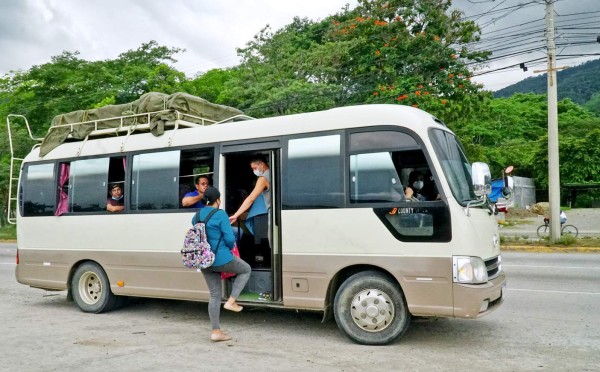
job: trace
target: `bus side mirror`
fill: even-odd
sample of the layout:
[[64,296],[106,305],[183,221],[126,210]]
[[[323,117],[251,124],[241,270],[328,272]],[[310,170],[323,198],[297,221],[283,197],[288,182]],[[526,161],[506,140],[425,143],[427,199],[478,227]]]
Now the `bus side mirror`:
[[472,164],[472,170],[471,174],[473,183],[474,191],[476,196],[480,197],[490,194],[492,189],[491,186],[491,173],[487,164],[482,162],[476,162]]

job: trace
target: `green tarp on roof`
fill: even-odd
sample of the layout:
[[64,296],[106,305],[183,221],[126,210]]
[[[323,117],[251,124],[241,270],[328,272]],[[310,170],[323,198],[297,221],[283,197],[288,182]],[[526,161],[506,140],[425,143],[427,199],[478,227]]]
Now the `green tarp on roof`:
[[[52,121],[51,126],[40,147],[40,157],[44,156],[64,142],[71,133],[73,138],[82,140],[95,129],[95,123],[92,122],[74,126],[56,127],[59,125],[79,123],[91,121],[97,121],[97,129],[103,129],[118,128],[121,123],[120,119],[110,119],[116,117],[160,111],[164,111],[151,116],[149,126],[153,135],[159,136],[164,133],[165,122],[176,120],[176,111],[217,122],[225,120],[234,116],[243,114],[243,112],[234,108],[222,105],[214,104],[204,99],[185,93],[175,93],[170,95],[154,92],[143,94],[138,100],[126,104],[110,105],[96,109],[80,110],[55,116]],[[134,118],[128,118],[124,120],[124,125],[147,124],[147,116],[141,116]],[[201,125],[201,121],[187,116],[184,120],[196,123]]]

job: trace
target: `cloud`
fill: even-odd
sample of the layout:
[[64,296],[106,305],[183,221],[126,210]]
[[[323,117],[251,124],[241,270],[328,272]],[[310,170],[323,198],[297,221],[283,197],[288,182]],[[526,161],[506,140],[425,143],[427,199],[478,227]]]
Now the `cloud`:
[[[453,5],[465,13],[466,18],[477,22],[482,30],[481,42],[474,46],[492,51],[492,60],[475,73],[480,75],[475,77],[474,81],[484,84],[487,90],[497,90],[529,77],[540,75],[534,70],[547,70],[547,55],[545,33],[546,26],[545,13],[546,7],[544,1],[500,0],[454,0]],[[600,0],[555,0],[554,5],[558,66],[572,66],[580,64],[588,60],[600,58],[600,56],[582,56],[585,54],[600,53],[600,44],[595,43],[596,35],[600,35]],[[519,63],[526,63],[528,71],[524,71],[519,68]]]
[[184,48],[186,52],[175,57],[180,61],[175,66],[189,75],[212,68],[233,66],[239,63],[235,48],[242,47],[268,23],[277,29],[291,22],[294,16],[307,17],[312,19],[323,18],[340,10],[349,0],[288,0],[284,1],[266,0],[261,1],[245,0],[198,1],[176,0],[167,1],[149,0],[90,0],[83,2],[72,0],[5,0],[0,18],[0,49],[7,58],[0,59],[0,75],[16,69],[26,70],[33,65],[45,63],[63,51],[80,51],[82,59],[93,60],[111,59],[128,50],[137,48],[143,43],[154,39],[161,45]]
[[[0,15],[0,75],[16,69],[26,70],[35,65],[49,62],[51,57],[66,51],[79,51],[81,58],[88,60],[113,59],[125,51],[138,48],[142,43],[155,39],[160,45],[183,48],[187,51],[174,57],[180,61],[174,66],[189,76],[218,67],[229,67],[240,63],[235,49],[242,47],[267,24],[276,30],[290,23],[295,16],[322,19],[338,12],[349,2],[353,8],[357,0],[194,0],[127,0],[3,0]],[[544,1],[500,0],[453,0],[454,7],[464,11],[466,16],[480,24],[483,30],[482,43],[494,36],[527,27],[528,32],[544,32]],[[568,36],[566,26],[587,21],[591,22],[584,31],[591,39],[593,33],[600,34],[600,0],[556,0],[557,25],[566,29],[557,36],[566,46],[556,50],[563,55],[600,52],[600,44],[578,46],[566,44],[580,39],[571,32]],[[540,61],[531,65],[527,74],[518,68],[518,63],[545,56],[543,35],[540,33],[539,51],[503,58],[488,63],[477,73],[488,72],[473,79],[484,84],[488,90],[496,90],[532,75],[534,69],[543,69],[546,62]],[[510,49],[499,53],[499,42],[489,41],[478,45],[496,52],[494,57],[509,53]],[[559,62],[568,65],[578,64],[586,60],[579,58]],[[515,40],[514,50],[518,50],[520,43]],[[564,16],[572,13],[583,13],[575,16]]]

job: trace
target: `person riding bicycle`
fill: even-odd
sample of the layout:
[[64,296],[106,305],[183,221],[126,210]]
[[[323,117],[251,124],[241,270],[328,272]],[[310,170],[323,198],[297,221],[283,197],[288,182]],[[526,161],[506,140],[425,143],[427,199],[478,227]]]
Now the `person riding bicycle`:
[[[563,210],[560,210],[560,215],[559,215],[561,226],[565,224],[567,220],[567,217]],[[544,222],[545,224],[549,224],[549,219],[547,215],[545,215],[544,218]]]

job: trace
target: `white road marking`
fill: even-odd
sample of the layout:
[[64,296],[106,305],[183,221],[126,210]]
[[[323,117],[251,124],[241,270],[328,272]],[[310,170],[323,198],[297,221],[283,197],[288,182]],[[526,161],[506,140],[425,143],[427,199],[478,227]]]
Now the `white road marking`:
[[575,269],[596,270],[600,270],[600,267],[581,267],[561,266],[551,266],[531,265],[510,265],[502,264],[502,267],[516,267],[537,268],[542,268],[563,269]]
[[595,295],[600,295],[600,293],[598,292],[590,292],[570,291],[546,290],[526,289],[512,288],[506,288],[506,290],[513,291],[533,292],[548,293],[572,294],[576,294]]

